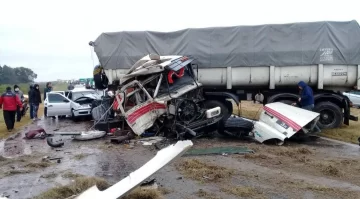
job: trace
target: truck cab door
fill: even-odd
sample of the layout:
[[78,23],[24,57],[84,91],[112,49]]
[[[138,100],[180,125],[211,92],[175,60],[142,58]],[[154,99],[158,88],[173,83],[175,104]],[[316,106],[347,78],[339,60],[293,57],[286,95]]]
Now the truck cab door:
[[52,116],[56,116],[69,115],[71,114],[70,101],[70,100],[61,94],[57,93],[48,93],[47,102],[47,116],[51,117]]
[[[141,84],[135,80],[122,88],[122,92],[116,96],[117,103],[121,106],[119,108],[125,117],[126,121],[135,134],[140,135],[147,129],[153,126],[158,117],[166,112],[166,107],[165,103],[157,102],[155,101]],[[135,98],[135,106],[134,106],[127,110],[126,108],[126,104],[129,98]],[[134,86],[138,85],[137,89],[129,93],[125,91],[131,88],[134,88]],[[125,100],[120,98],[126,98]]]

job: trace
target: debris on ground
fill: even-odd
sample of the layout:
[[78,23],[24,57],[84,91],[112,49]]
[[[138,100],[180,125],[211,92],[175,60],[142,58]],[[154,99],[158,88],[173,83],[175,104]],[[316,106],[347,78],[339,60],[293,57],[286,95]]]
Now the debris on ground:
[[137,140],[137,142],[143,143],[141,144],[145,146],[150,146],[159,142],[163,141],[166,138],[162,137],[149,137],[147,138],[142,138]]
[[176,165],[176,166],[179,171],[188,178],[203,182],[219,182],[231,177],[234,173],[234,170],[230,169],[220,166],[213,165],[208,163],[206,163],[197,159],[187,159],[189,160],[180,161],[182,162]]
[[52,147],[55,148],[61,147],[64,145],[65,141],[63,138],[63,136],[70,136],[73,138],[72,139],[81,141],[97,139],[101,138],[107,135],[105,131],[99,131],[93,130],[95,131],[91,131],[73,132],[56,132],[47,138],[47,144]]
[[254,151],[249,149],[246,147],[215,147],[211,148],[207,148],[193,149],[189,150],[186,154],[183,154],[187,156],[206,155],[219,154],[219,155],[228,154],[243,154],[254,153]]
[[37,128],[39,129],[29,130],[29,131],[25,133],[25,138],[30,139],[45,139],[48,135],[44,129],[42,128]]
[[53,157],[45,156],[42,158],[42,162],[43,161],[47,162],[46,161],[48,162],[54,160],[59,160],[63,158],[61,157]]
[[47,140],[47,144],[51,147],[56,148],[61,147],[63,146],[65,141],[63,139],[61,136],[55,136],[53,137],[48,137]]
[[[194,144],[188,140],[186,141],[179,141],[175,144],[161,150],[157,152],[156,156],[150,160],[140,168],[132,173],[128,176],[107,189],[103,191],[99,191],[96,186],[91,187],[80,195],[77,199],[100,198],[117,198],[125,195],[131,190],[159,170],[179,156],[186,152]],[[153,188],[149,190],[154,190]]]
[[101,190],[104,190],[109,187],[109,184],[103,179],[92,177],[80,177],[75,179],[75,181],[67,185],[53,188],[45,192],[40,194],[40,195],[35,197],[34,199],[62,199],[74,196],[79,194],[85,190],[95,185]]
[[121,143],[126,142],[136,137],[135,136],[133,133],[129,133],[126,135],[124,135],[111,138],[111,142],[113,143],[117,143],[117,144]]

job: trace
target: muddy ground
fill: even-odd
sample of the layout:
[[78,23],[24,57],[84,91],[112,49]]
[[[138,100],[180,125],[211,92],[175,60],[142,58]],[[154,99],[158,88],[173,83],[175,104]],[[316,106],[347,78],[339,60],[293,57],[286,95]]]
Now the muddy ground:
[[[282,146],[265,145],[243,140],[234,140],[219,137],[194,140],[194,148],[206,148],[218,146],[245,146],[255,151],[255,154],[239,155],[219,155],[182,157],[158,172],[153,176],[165,191],[163,198],[176,199],[205,198],[209,199],[220,198],[313,198],[360,198],[360,151],[358,146],[323,140],[289,142]],[[79,142],[68,140],[63,147],[57,150],[49,148],[45,140],[23,140],[24,132],[37,126],[44,127],[49,134],[55,130],[62,131],[80,131],[90,127],[91,123],[86,122],[74,123],[69,120],[46,119],[30,125],[17,135],[0,142],[0,155],[7,158],[0,158],[0,194],[8,195],[13,199],[19,199],[32,198],[53,187],[67,184],[79,175],[94,176],[106,179],[110,183],[115,183],[145,163],[155,155],[157,151],[154,146],[143,146],[139,144],[134,146],[110,144],[108,140],[104,139],[92,141]],[[59,164],[56,160],[46,161],[41,161],[44,156],[62,158]]]

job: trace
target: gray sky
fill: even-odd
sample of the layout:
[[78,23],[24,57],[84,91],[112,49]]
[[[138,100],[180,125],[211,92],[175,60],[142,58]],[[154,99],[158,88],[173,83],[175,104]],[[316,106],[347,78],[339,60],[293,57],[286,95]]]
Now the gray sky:
[[[356,20],[360,23],[360,1],[356,0],[352,1],[346,0],[337,1],[307,0],[292,1],[266,0],[253,0],[249,1],[231,0],[214,0],[210,1],[200,0],[119,0],[115,1],[109,0],[64,0],[60,1],[38,0],[0,0],[1,15],[0,20],[0,65],[9,65],[13,67],[23,66],[33,69],[38,75],[37,81],[47,81],[59,79],[68,79],[92,76],[93,63],[88,42],[94,40],[103,32],[109,32],[127,30],[141,30],[170,31],[187,28],[220,26],[249,25],[276,23],[304,22],[329,20],[334,21],[341,21]],[[93,53],[95,65],[98,62],[95,53]]]

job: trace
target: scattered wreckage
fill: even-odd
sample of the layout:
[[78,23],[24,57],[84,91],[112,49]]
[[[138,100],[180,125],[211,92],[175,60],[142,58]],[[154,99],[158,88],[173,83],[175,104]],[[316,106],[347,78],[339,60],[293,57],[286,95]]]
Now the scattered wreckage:
[[96,185],[90,188],[79,195],[76,199],[101,199],[99,198],[114,199],[119,198],[125,195],[135,188],[141,183],[156,172],[168,164],[176,158],[179,157],[192,147],[193,143],[189,140],[184,141],[179,141],[175,144],[169,146],[157,152],[156,156],[149,161],[139,169],[131,173],[125,178],[107,189],[100,192],[96,186]]
[[261,143],[273,140],[279,145],[282,145],[286,139],[290,138],[296,134],[300,136],[309,135],[313,135],[312,131],[319,119],[320,114],[289,105],[279,102],[275,102],[264,106],[259,120],[253,120],[236,116],[229,117],[219,130],[230,136],[239,137],[250,137]]
[[[79,98],[90,99],[91,103],[87,108],[91,108],[91,114],[95,121],[94,128],[100,122],[115,121],[122,131],[117,139],[114,134],[112,140],[118,143],[139,136],[147,137],[144,135],[159,136],[181,140],[208,135],[216,130],[223,135],[237,137],[250,137],[261,143],[272,140],[276,140],[277,144],[281,144],[287,139],[295,135],[309,135],[319,119],[319,114],[282,103],[278,102],[268,104],[263,107],[259,121],[231,115],[233,111],[232,99],[237,106],[239,102],[235,96],[225,93],[215,94],[203,92],[201,83],[197,82],[197,74],[194,70],[192,63],[195,59],[185,56],[162,56],[150,54],[137,61],[121,79],[120,86],[113,90],[108,90],[106,95],[99,99],[82,94]],[[60,147],[64,145],[64,140],[62,136],[71,136],[76,140],[90,140],[104,137],[108,131],[100,129],[94,131],[91,127],[89,131],[77,132],[56,132],[47,137],[47,143],[52,147]],[[68,101],[70,99],[62,94],[54,93]]]
[[233,99],[238,106],[239,102],[235,96],[225,93],[219,97],[203,92],[201,83],[197,82],[197,74],[194,70],[192,63],[194,59],[186,56],[161,56],[150,54],[137,61],[121,79],[119,87],[114,91],[108,91],[107,95],[112,101],[93,107],[93,117],[96,121],[107,120],[114,113],[125,122],[132,132],[139,136],[149,131],[157,135],[179,139],[189,139],[207,134],[217,129],[220,134],[239,137],[246,136],[251,137],[261,143],[270,140],[278,140],[278,144],[282,144],[284,140],[291,137],[296,133],[307,136],[312,130],[319,119],[320,114],[277,102],[265,105],[258,121],[240,117],[231,117],[233,104],[227,99]]

